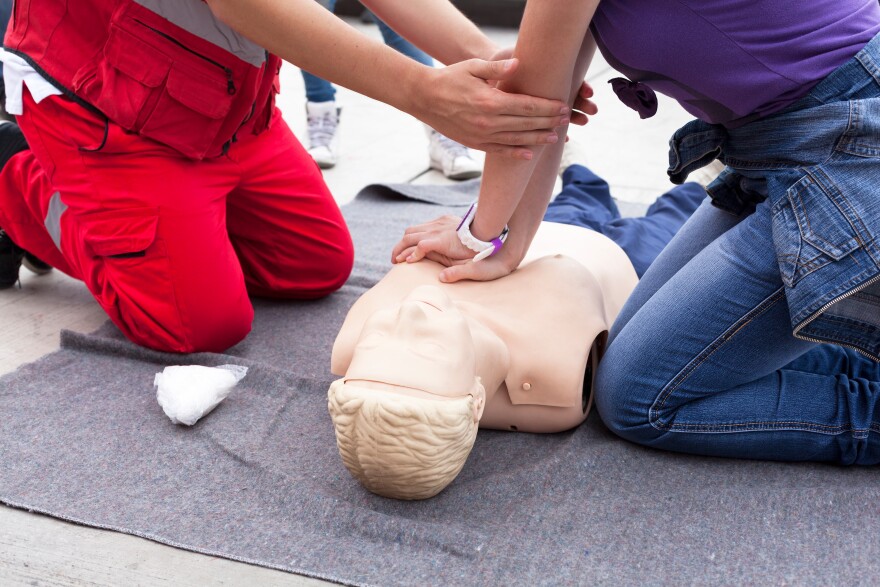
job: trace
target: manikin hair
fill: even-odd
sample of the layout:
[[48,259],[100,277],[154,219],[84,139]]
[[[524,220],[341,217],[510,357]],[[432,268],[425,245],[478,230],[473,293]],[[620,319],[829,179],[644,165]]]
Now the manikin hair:
[[331,384],[328,394],[328,407],[334,424],[339,452],[348,471],[371,492],[387,497],[410,500],[431,498],[444,489],[460,472],[474,444],[485,398],[485,390],[477,377],[473,391],[460,398],[436,400],[365,387],[340,379]]

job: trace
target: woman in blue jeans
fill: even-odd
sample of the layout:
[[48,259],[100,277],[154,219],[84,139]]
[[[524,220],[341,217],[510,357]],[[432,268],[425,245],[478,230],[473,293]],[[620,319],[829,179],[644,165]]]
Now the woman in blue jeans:
[[[880,9],[876,0],[757,0],[746,7],[731,0],[614,0],[547,0],[527,5],[516,53],[523,63],[522,75],[501,87],[549,97],[573,98],[573,80],[581,78],[596,46],[611,65],[628,77],[611,80],[618,97],[646,118],[658,109],[654,90],[669,94],[698,119],[679,130],[671,140],[669,176],[675,183],[717,158],[728,167],[708,189],[711,199],[705,201],[648,270],[614,324],[598,375],[596,403],[603,421],[621,437],[651,447],[694,454],[793,461],[810,460],[854,464],[880,463],[880,111]],[[507,162],[488,156],[477,214],[462,228],[442,219],[410,229],[395,250],[398,261],[433,257],[448,264],[441,280],[495,279],[515,267],[528,245],[548,197],[548,170],[559,157],[560,147],[550,145],[528,162]],[[462,242],[497,253],[477,262],[468,262],[476,254]]]

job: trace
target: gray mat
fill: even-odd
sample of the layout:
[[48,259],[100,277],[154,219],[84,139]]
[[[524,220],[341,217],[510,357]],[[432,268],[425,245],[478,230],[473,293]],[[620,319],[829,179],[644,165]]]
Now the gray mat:
[[[63,333],[61,350],[0,379],[0,502],[93,526],[134,534],[179,547],[349,584],[391,585],[728,584],[873,584],[880,564],[880,493],[875,470],[688,457],[640,448],[611,436],[594,414],[577,430],[553,436],[481,431],[468,462],[455,482],[436,498],[422,502],[400,502],[371,495],[349,476],[338,457],[326,402],[330,346],[350,304],[387,269],[390,247],[408,224],[470,202],[473,184],[454,191],[402,186],[413,200],[395,194],[393,189],[374,185],[345,209],[359,251],[355,273],[343,290],[324,300],[307,303],[258,302],[253,334],[226,355],[204,354],[179,357],[136,348],[109,325],[90,335]],[[248,375],[224,403],[193,428],[176,427],[164,416],[154,397],[153,375],[169,364],[194,363],[213,365],[231,362],[250,366]]]

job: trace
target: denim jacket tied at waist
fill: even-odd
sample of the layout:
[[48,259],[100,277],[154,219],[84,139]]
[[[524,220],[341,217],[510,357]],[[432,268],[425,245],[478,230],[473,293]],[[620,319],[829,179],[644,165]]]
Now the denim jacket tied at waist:
[[789,307],[793,334],[799,338],[848,346],[880,361],[880,221],[880,35],[851,60],[817,85],[807,96],[780,113],[732,130],[695,120],[678,130],[670,141],[670,179],[681,184],[689,173],[717,159],[729,167],[707,188],[715,206],[737,215],[754,211],[756,205],[766,200],[772,214],[772,238]]

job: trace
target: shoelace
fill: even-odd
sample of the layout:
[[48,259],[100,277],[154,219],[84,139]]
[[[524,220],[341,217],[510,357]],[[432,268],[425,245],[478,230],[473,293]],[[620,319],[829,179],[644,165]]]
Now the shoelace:
[[311,147],[321,147],[328,146],[332,141],[337,129],[338,121],[338,116],[333,112],[327,112],[320,116],[308,116],[308,133]]
[[453,159],[462,156],[468,156],[467,147],[435,131],[434,130],[437,140],[445,152],[449,154]]

